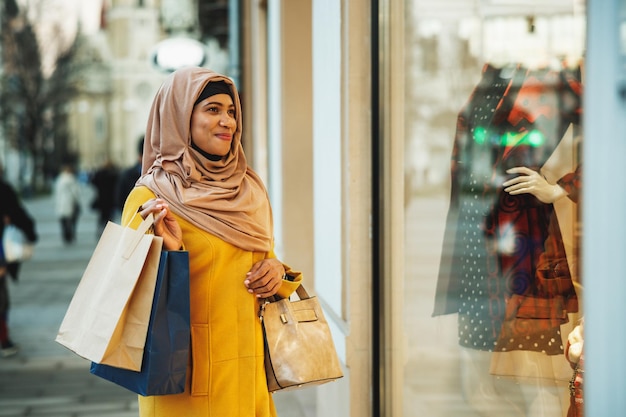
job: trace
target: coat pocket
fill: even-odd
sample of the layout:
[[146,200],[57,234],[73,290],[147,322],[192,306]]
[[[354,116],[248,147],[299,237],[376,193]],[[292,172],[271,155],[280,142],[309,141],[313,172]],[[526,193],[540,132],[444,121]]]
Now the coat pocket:
[[209,328],[208,324],[191,324],[191,354],[192,358],[191,387],[191,395],[196,396],[208,395],[209,389],[209,375],[210,371],[209,352]]

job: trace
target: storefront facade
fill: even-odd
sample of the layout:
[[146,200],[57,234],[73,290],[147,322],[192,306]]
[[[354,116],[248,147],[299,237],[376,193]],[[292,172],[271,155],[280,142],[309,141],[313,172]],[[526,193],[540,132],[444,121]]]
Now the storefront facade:
[[624,297],[626,286],[620,278],[625,243],[618,233],[625,221],[609,212],[626,212],[620,178],[610,174],[622,150],[614,128],[624,119],[621,87],[624,57],[620,2],[551,1],[493,0],[380,0],[368,2],[309,0],[294,2],[272,0],[243,4],[243,89],[249,154],[268,184],[277,220],[277,248],[283,259],[306,274],[305,283],[323,301],[346,377],[316,389],[315,413],[320,416],[565,416],[570,408],[570,384],[578,354],[567,355],[569,334],[585,320],[585,362],[594,366],[584,374],[586,415],[602,416],[626,407],[612,387],[620,386],[616,379],[626,367],[617,351],[623,338],[614,308]]

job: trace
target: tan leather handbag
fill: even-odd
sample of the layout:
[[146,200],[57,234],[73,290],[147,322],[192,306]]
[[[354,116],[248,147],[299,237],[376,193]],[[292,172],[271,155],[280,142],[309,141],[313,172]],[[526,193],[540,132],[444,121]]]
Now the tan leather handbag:
[[281,299],[267,300],[261,307],[259,316],[263,326],[265,341],[265,366],[269,391],[289,390],[318,385],[341,378],[343,374],[329,328],[318,300],[315,296],[310,297],[301,284],[296,291],[300,300]]

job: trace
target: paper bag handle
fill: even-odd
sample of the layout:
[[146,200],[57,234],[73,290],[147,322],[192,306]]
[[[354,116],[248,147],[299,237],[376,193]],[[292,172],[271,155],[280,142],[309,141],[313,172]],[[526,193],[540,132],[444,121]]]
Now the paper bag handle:
[[[137,233],[133,233],[132,239],[131,240],[123,253],[124,259],[129,259],[134,251],[138,245],[143,236],[154,223],[154,217],[151,212],[141,223],[136,230]],[[132,224],[132,218],[131,221]]]

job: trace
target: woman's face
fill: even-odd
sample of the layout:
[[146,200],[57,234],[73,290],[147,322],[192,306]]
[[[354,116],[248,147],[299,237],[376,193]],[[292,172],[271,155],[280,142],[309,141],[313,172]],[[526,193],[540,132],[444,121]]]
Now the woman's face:
[[191,140],[200,149],[209,154],[221,156],[225,156],[230,150],[232,139],[237,127],[235,109],[232,99],[229,94],[215,94],[198,103],[194,108],[191,117]]

